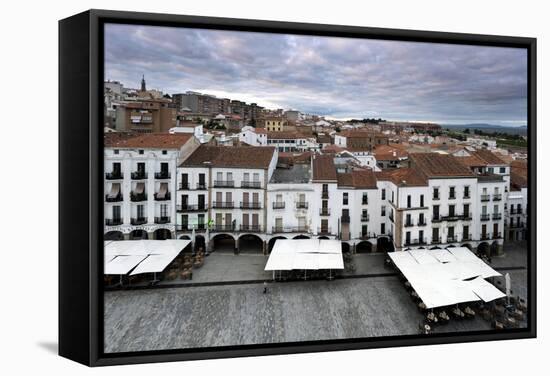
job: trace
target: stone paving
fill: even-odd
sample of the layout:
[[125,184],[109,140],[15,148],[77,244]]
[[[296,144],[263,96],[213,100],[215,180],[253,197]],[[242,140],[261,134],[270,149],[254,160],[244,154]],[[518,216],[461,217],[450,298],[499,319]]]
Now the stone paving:
[[[383,268],[385,254],[356,254],[353,259],[356,271],[344,271],[342,275],[358,277],[329,281],[306,281],[278,283],[269,283],[268,294],[263,295],[263,284],[252,282],[271,279],[271,274],[263,271],[267,257],[258,254],[215,253],[206,258],[204,266],[195,272],[192,280],[180,283],[225,283],[217,285],[135,290],[110,291],[105,293],[105,352],[135,351],[315,340],[417,334],[422,317],[402,284],[390,269]],[[511,274],[513,295],[527,296],[527,278],[525,250],[515,246],[507,248],[505,256],[492,258],[492,267],[512,269],[504,271]],[[446,326],[436,327],[436,332],[458,332],[490,329],[490,324],[478,318],[474,320],[452,321]],[[501,278],[498,286],[503,288],[505,280]],[[249,283],[235,285],[236,281]]]
[[[396,276],[344,279],[332,281],[320,281],[268,283],[268,294],[263,294],[263,284],[249,284],[125,291],[114,291],[105,293],[105,352],[112,352],[168,349],[331,339],[417,334],[419,325],[423,318],[400,281]],[[490,330],[490,324],[477,317],[475,320],[451,321],[449,325],[436,327],[435,332],[461,332],[473,330]],[[512,271],[513,290],[525,291],[525,271]]]

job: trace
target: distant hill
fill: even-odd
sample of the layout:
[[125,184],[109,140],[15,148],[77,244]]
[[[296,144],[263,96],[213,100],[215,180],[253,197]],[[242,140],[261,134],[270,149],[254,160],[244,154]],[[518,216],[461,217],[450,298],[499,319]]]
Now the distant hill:
[[440,125],[444,128],[452,130],[477,129],[481,131],[489,133],[493,132],[497,132],[510,134],[514,134],[527,135],[527,127],[526,125],[510,127],[505,126],[482,123],[476,123],[472,124],[444,124]]

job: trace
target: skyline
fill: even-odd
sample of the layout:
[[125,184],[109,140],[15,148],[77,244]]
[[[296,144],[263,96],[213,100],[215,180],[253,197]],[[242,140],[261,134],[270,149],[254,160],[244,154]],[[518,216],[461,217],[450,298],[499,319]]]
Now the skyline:
[[295,109],[333,119],[365,118],[370,117],[401,121],[422,121],[447,124],[486,123],[498,125],[518,126],[527,124],[527,53],[522,49],[325,37],[127,25],[110,24],[105,26],[105,80],[116,80],[133,87],[138,87],[140,78],[145,75],[148,86],[170,94],[193,91],[241,100],[269,108]]

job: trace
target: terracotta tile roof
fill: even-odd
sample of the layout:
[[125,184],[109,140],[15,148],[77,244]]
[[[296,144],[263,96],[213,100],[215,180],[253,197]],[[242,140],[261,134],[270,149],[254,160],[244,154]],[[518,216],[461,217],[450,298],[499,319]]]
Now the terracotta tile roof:
[[341,173],[337,174],[338,187],[351,187],[361,189],[377,189],[377,181],[375,173],[369,169],[367,170],[355,170],[350,173]]
[[131,132],[107,132],[109,133],[104,133],[104,147],[115,147],[121,142],[133,137],[137,137],[139,134]]
[[528,187],[528,181],[526,176],[523,176],[513,171],[512,171],[510,175],[510,189],[513,190],[521,190],[521,188],[525,188]]
[[267,132],[267,135],[268,139],[300,139],[313,137],[312,134],[302,133],[303,132],[285,131],[278,132],[274,131],[269,131],[271,132]]
[[376,145],[372,152],[374,156],[375,156],[377,160],[396,160],[408,157],[408,153],[400,148],[396,148],[392,146],[388,145]]
[[456,177],[473,176],[473,174],[467,166],[459,161],[459,158],[451,155],[435,153],[414,153],[409,156],[412,163],[411,167],[422,172],[428,177]]
[[476,155],[476,156],[485,161],[486,161],[487,164],[492,165],[503,165],[507,163],[502,160],[496,154],[488,150],[484,149],[480,149],[473,153]]
[[336,181],[337,179],[336,169],[334,163],[334,157],[330,155],[315,155],[313,161],[313,181]]
[[346,150],[346,149],[336,145],[329,145],[322,149],[323,154],[324,153],[339,153]]
[[371,130],[344,130],[337,134],[339,135],[348,138],[354,138],[375,137],[380,137],[387,138],[387,136],[379,132],[378,132]]
[[226,167],[243,168],[266,169],[268,168],[275,152],[275,147],[233,146],[234,147],[217,146],[212,146],[200,145],[180,166],[187,167]]
[[376,173],[376,178],[379,180],[390,181],[394,183],[395,185],[404,187],[411,186],[428,186],[428,180],[426,176],[423,172],[416,169],[410,168],[398,168],[396,169],[386,169]]
[[143,148],[166,149],[179,149],[193,137],[193,134],[187,133],[178,133],[174,134],[166,133],[147,133],[112,142],[108,145],[104,146],[123,148]]
[[526,178],[527,178],[528,174],[528,166],[527,161],[526,161],[515,160],[511,162],[511,172],[513,172]]
[[482,167],[487,165],[487,163],[486,162],[475,155],[471,154],[473,155],[462,157],[458,157],[461,163],[462,163],[466,166],[471,167]]

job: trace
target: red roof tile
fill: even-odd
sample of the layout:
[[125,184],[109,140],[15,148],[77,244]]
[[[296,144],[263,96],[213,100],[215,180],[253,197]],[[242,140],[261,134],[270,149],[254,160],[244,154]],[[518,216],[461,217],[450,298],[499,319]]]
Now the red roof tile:
[[109,140],[110,143],[104,145],[109,147],[126,148],[143,148],[166,149],[179,149],[193,137],[193,134],[183,133],[169,134],[171,133],[149,133],[145,134],[141,134],[133,137],[123,138],[119,140]]
[[474,175],[467,166],[459,161],[459,157],[455,157],[451,155],[435,153],[412,153],[409,158],[412,162],[411,167],[422,172],[428,177],[469,177]]
[[226,167],[243,168],[266,169],[268,168],[275,152],[275,147],[233,146],[234,147],[217,146],[211,146],[201,145],[180,165],[184,167]]
[[336,181],[337,179],[336,169],[334,163],[334,157],[329,155],[315,155],[313,161],[313,181]]

